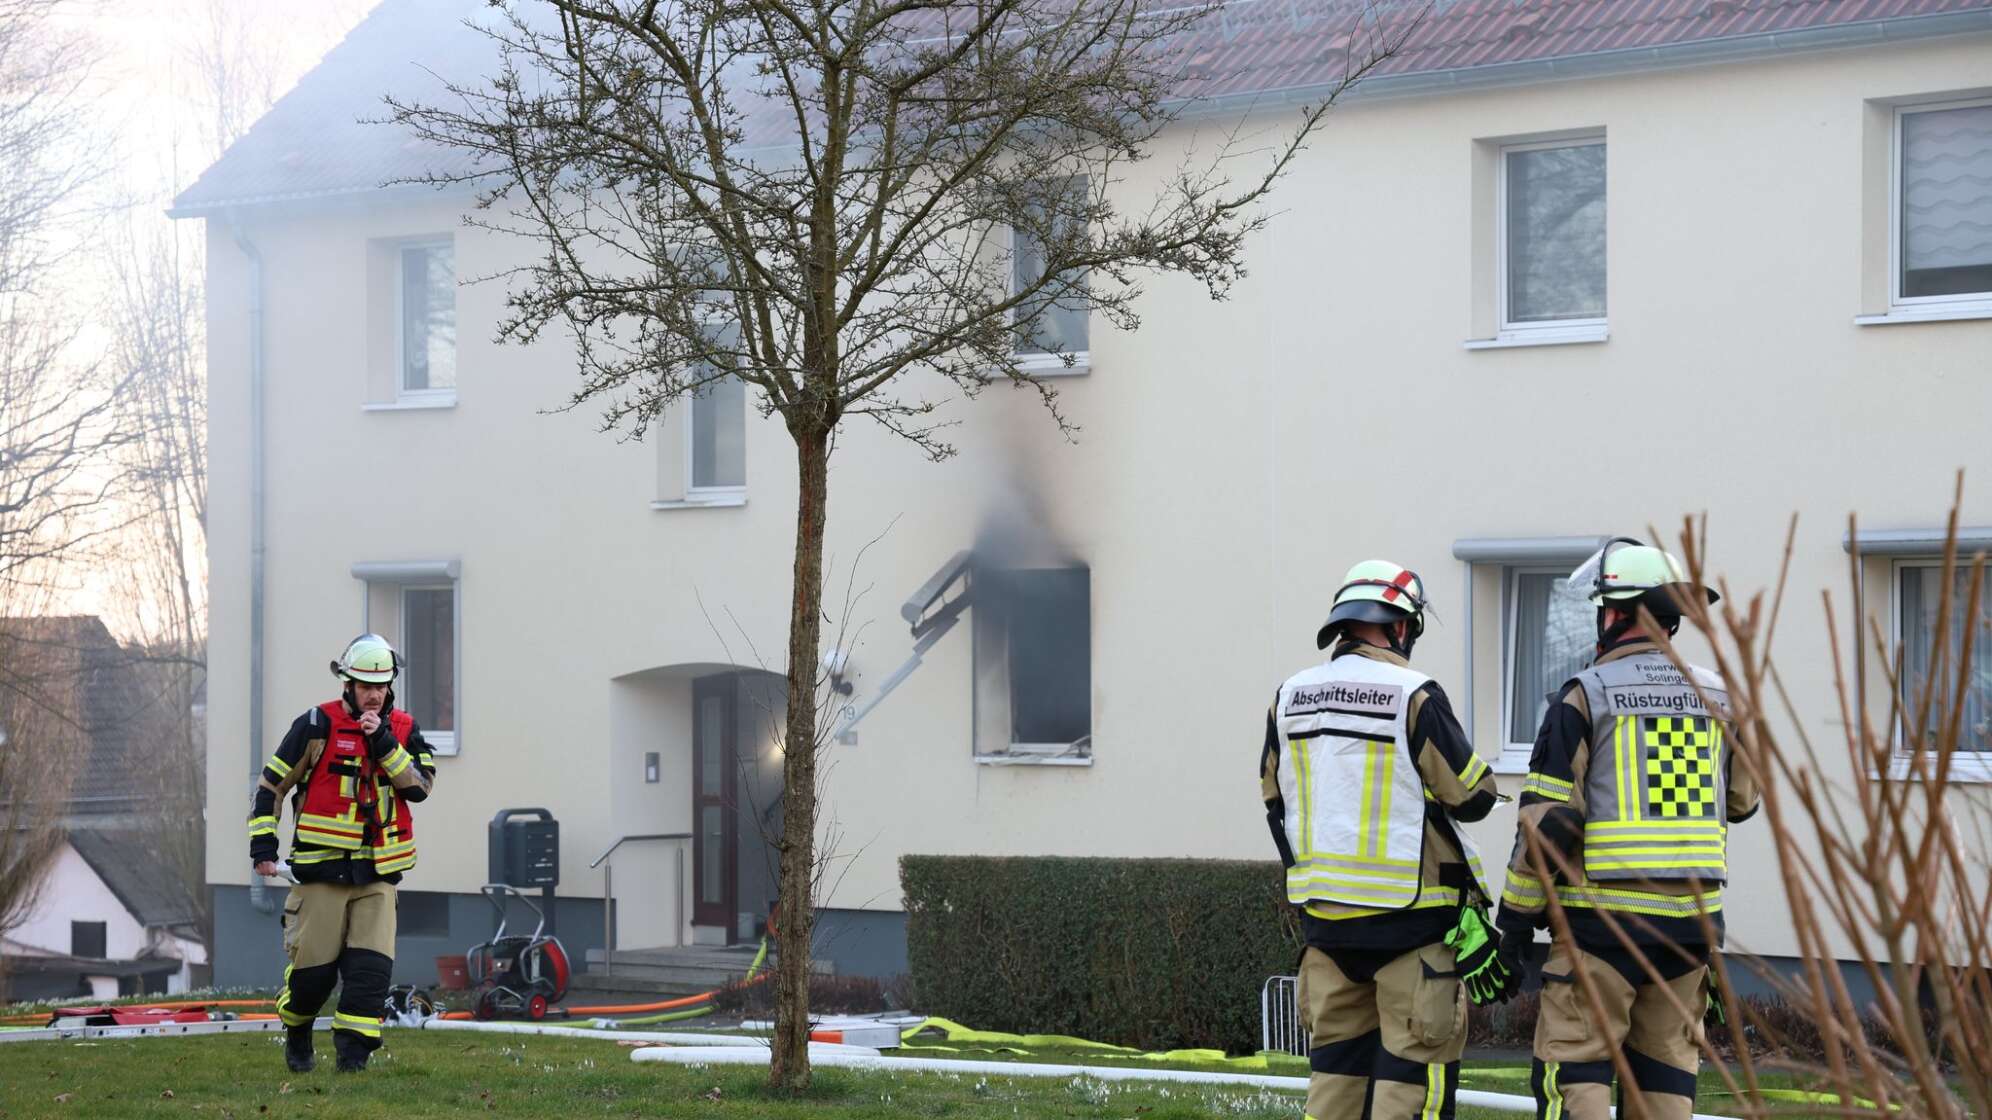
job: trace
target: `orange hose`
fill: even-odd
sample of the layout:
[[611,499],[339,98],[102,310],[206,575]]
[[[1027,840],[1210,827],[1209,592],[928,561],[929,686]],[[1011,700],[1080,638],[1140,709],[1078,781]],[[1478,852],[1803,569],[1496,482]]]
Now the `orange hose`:
[[620,1005],[570,1006],[565,1009],[572,1014],[631,1014],[668,1011],[707,1002],[713,998],[717,991],[712,991],[670,1000],[642,1004]]

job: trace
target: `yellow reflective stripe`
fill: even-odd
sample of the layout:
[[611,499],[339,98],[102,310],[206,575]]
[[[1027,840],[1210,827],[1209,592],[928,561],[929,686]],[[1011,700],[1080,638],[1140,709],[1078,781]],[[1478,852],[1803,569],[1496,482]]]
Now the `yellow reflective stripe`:
[[361,838],[339,834],[321,832],[300,826],[296,834],[300,840],[322,846],[350,850],[362,848]]
[[1713,857],[1720,861],[1724,854],[1724,846],[1688,843],[1669,843],[1633,842],[1624,844],[1602,845],[1595,848],[1586,847],[1587,863],[1597,863],[1590,856],[1650,855],[1664,855]]
[[290,861],[293,865],[308,864],[346,858],[352,853],[345,850],[317,851],[299,851],[294,849]]
[[1368,883],[1359,879],[1330,879],[1321,875],[1304,879],[1288,879],[1287,884],[1287,898],[1294,902],[1321,898],[1321,891],[1334,891],[1339,895],[1347,895],[1372,903],[1407,903],[1418,895],[1418,887],[1403,887],[1394,883]]
[[1397,747],[1394,742],[1387,745],[1379,744],[1372,746],[1372,753],[1380,757],[1378,781],[1381,788],[1380,808],[1374,824],[1374,856],[1380,860],[1386,856],[1390,822],[1391,802],[1394,791],[1394,769],[1396,762]]
[[1486,774],[1489,768],[1486,762],[1476,755],[1472,755],[1464,768],[1460,771],[1458,776],[1463,784],[1470,789]]
[[382,759],[380,763],[381,768],[390,778],[397,777],[404,772],[412,763],[412,757],[402,748],[397,746]]
[[273,755],[265,764],[264,769],[273,774],[280,780],[291,772],[292,766],[279,757]]
[[1420,1116],[1420,1120],[1440,1120],[1440,1111],[1444,1101],[1444,1076],[1445,1066],[1441,1064],[1427,1064],[1428,1089]]
[[1559,889],[1559,901],[1568,906],[1589,909],[1599,909],[1658,917],[1693,917],[1701,913],[1715,913],[1722,909],[1720,894],[1714,892],[1704,895],[1700,902],[1693,896],[1660,895],[1651,893],[1586,887],[1567,887]]
[[1289,875],[1305,878],[1318,877],[1343,877],[1404,883],[1414,878],[1408,871],[1411,866],[1398,867],[1349,865],[1340,864],[1322,857],[1313,857],[1307,861],[1299,863],[1289,869]]
[[1318,866],[1369,872],[1400,872],[1404,869],[1420,867],[1421,863],[1416,859],[1396,859],[1392,858],[1374,859],[1358,856],[1317,854],[1297,862],[1296,866]]
[[1660,820],[1624,821],[1605,821],[1586,823],[1587,838],[1594,835],[1612,839],[1625,835],[1639,836],[1650,833],[1702,838],[1724,835],[1727,827],[1720,821],[1684,818],[1670,820],[1664,818]]
[[377,1018],[365,1018],[342,1012],[335,1012],[333,1029],[350,1031],[369,1038],[381,1038],[381,1020]]
[[1723,866],[1719,860],[1711,862],[1708,856],[1698,858],[1682,859],[1612,860],[1586,860],[1586,870],[1591,872],[1633,870],[1707,870],[1711,872],[1720,872]]
[[424,752],[419,755],[417,760],[421,766],[428,768],[433,768],[433,755],[428,752]]
[[251,817],[248,822],[250,836],[267,835],[275,835],[277,830],[277,822],[274,816]]
[[1554,1061],[1545,1061],[1544,1084],[1545,1108],[1542,1120],[1563,1120],[1563,1098],[1557,1080],[1560,1069],[1560,1062]]
[[1612,751],[1613,749],[1617,801],[1616,816],[1619,820],[1637,819],[1633,816],[1634,794],[1637,788],[1636,778],[1632,778],[1628,747],[1631,740],[1630,730],[1631,717],[1619,716],[1614,722]]
[[299,816],[300,824],[309,824],[329,830],[342,831],[350,831],[357,834],[363,830],[363,823],[352,817],[329,817],[317,814],[304,813]]
[[275,1005],[275,1009],[281,1021],[287,1026],[303,1026],[313,1022],[313,1016],[300,1014],[292,1011],[290,1005],[291,998],[290,981],[294,965],[287,965],[285,970],[282,989]]
[[1562,781],[1537,772],[1530,772],[1526,777],[1522,787],[1523,793],[1534,793],[1546,799],[1561,802],[1569,802],[1574,787],[1571,783]]
[[1311,800],[1312,784],[1309,763],[1307,742],[1299,739],[1289,739],[1292,754],[1299,798],[1298,817],[1297,857],[1306,857],[1312,853],[1312,805]]
[[1303,908],[1311,915],[1322,920],[1335,921],[1376,916],[1384,914],[1457,906],[1460,899],[1459,891],[1449,888],[1428,888],[1427,893],[1412,905],[1394,910],[1384,910],[1346,905],[1336,909],[1310,902]]
[[1547,897],[1541,882],[1533,877],[1510,872],[1501,896],[1504,902],[1525,907],[1538,907],[1546,903]]

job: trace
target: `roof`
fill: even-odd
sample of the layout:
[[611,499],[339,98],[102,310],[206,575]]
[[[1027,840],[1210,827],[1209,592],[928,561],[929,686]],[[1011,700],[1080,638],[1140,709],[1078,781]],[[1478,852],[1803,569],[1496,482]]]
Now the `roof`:
[[154,839],[134,830],[71,829],[67,840],[131,915],[144,927],[168,927],[195,922],[196,914],[175,871],[155,846]]
[[[0,618],[0,639],[5,641],[7,692],[38,697],[51,719],[36,721],[38,726],[75,733],[84,744],[67,808],[70,815],[130,812],[143,804],[153,784],[147,780],[145,729],[157,697],[147,691],[137,661],[95,616],[49,616],[28,618]],[[0,712],[6,708],[8,698],[0,694]]]
[[[1227,100],[1316,93],[1340,79],[1347,30],[1369,8],[1422,17],[1401,50],[1364,80],[1363,94],[1423,92],[1745,57],[1787,50],[1881,42],[1927,35],[1992,30],[1992,0],[1432,0],[1428,11],[1421,0],[1230,0],[1181,45],[1198,95]],[[473,169],[468,155],[427,145],[389,122],[383,96],[436,104],[449,78],[461,84],[492,69],[497,50],[486,35],[466,21],[485,8],[485,0],[385,0],[174,202],[173,215],[188,216],[231,207],[365,192],[426,173],[461,174]],[[752,145],[786,143],[786,137],[748,138]]]

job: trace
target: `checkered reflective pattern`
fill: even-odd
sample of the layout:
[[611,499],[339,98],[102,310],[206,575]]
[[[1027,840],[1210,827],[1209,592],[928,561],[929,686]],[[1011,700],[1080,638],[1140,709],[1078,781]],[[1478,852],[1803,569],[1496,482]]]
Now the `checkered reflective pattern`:
[[1666,818],[1706,818],[1715,816],[1716,793],[1715,766],[1716,731],[1710,719],[1693,717],[1648,717],[1641,720],[1641,735],[1647,781],[1647,816]]

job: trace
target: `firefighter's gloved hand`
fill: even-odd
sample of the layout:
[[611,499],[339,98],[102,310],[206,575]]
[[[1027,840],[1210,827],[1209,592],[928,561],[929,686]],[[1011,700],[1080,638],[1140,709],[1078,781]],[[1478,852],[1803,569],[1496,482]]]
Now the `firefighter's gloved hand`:
[[1710,1028],[1727,1026],[1726,1005],[1719,977],[1713,965],[1709,965],[1706,982],[1707,1000],[1704,1016],[1704,1027]]
[[1503,945],[1496,940],[1496,932],[1483,909],[1477,906],[1466,905],[1461,907],[1455,926],[1446,936],[1444,943],[1454,950],[1461,982],[1474,1004],[1483,1006],[1509,999],[1519,987],[1519,972],[1502,954]]

